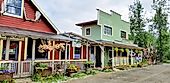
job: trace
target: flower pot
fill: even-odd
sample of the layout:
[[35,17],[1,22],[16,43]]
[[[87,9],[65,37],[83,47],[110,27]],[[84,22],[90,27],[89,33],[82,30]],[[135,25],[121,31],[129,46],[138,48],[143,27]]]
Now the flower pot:
[[13,79],[13,76],[14,72],[10,73],[0,73],[0,81],[9,80]]
[[38,68],[37,66],[36,71],[37,72],[42,76],[45,77],[51,75],[52,73],[52,67],[44,68]]

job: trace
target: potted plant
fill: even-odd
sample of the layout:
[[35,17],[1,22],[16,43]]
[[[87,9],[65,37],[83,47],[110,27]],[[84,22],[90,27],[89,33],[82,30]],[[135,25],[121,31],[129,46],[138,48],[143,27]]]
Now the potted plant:
[[87,70],[87,68],[91,68],[91,65],[94,63],[91,61],[86,61],[88,62],[84,63],[84,66]]
[[79,71],[80,69],[81,68],[73,64],[69,64],[69,65],[66,70],[67,75],[69,76],[73,73],[75,73]]
[[52,74],[52,67],[48,67],[46,64],[38,63],[35,65],[35,73],[37,73],[41,75],[42,76],[48,76]]
[[12,80],[13,78],[14,71],[12,70],[8,70],[8,69],[4,67],[0,67],[0,81],[8,80]]

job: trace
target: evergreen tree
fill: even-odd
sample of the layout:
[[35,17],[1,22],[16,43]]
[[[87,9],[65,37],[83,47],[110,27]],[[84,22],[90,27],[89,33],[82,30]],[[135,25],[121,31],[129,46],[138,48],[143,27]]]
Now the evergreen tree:
[[169,35],[168,28],[167,24],[168,26],[168,17],[167,12],[166,14],[164,7],[165,9],[165,5],[167,2],[167,0],[153,0],[153,6],[152,6],[155,12],[155,14],[153,18],[153,24],[154,28],[157,32],[157,37],[158,35],[157,42],[157,48],[160,60],[161,63],[163,60],[163,55],[164,57],[169,48],[168,44],[169,40]]
[[133,5],[130,5],[129,12],[130,10],[130,17],[129,15],[130,21],[130,30],[131,34],[129,38],[129,39],[134,41],[134,43],[141,47],[145,47],[145,43],[142,41],[145,39],[144,35],[145,29],[144,31],[145,23],[144,19],[143,16],[144,18],[143,13],[143,9],[144,9],[140,1],[139,0],[135,0]]

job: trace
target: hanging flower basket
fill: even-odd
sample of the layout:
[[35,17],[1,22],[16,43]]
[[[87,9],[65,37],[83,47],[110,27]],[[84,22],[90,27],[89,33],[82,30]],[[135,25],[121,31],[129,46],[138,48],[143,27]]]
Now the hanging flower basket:
[[60,52],[60,50],[62,51],[66,48],[62,45],[64,44],[56,44],[52,46],[50,41],[49,43],[48,41],[48,44],[46,44],[42,42],[42,45],[39,45],[38,50],[41,54],[42,53],[54,50],[59,50]]
[[119,49],[119,51],[124,52],[124,49]]
[[117,53],[119,49],[117,48],[115,48],[115,50]]
[[129,49],[125,49],[125,50],[128,54],[129,50]]

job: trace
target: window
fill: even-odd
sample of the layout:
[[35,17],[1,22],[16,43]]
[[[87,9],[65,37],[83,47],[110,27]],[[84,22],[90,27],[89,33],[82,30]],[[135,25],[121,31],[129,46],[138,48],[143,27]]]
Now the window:
[[126,32],[125,31],[121,31],[121,38],[125,38],[126,40]]
[[74,52],[75,56],[74,54],[74,59],[80,59],[81,52],[81,48],[75,47],[75,54]]
[[104,26],[104,34],[107,35],[112,35],[112,27],[106,26]]
[[6,3],[5,8],[5,14],[14,16],[19,17],[23,16],[22,15],[22,8],[23,10],[22,6],[23,8],[22,4],[24,0],[5,0],[5,5]]
[[87,36],[91,35],[91,31],[90,28],[86,28],[86,34]]

